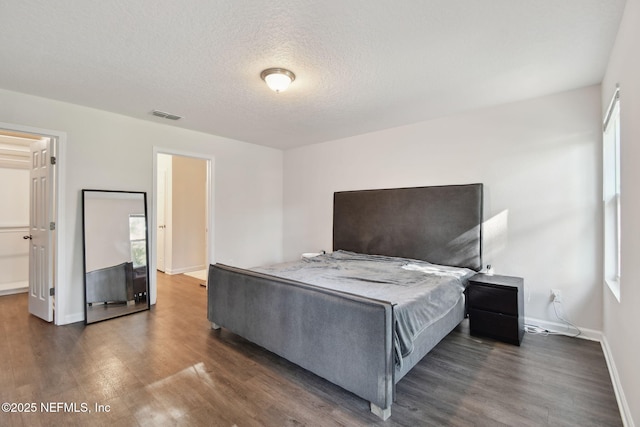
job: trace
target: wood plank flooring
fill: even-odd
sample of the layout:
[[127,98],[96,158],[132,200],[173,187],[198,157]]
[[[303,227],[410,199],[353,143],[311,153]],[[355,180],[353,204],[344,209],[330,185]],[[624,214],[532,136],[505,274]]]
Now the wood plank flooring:
[[[599,343],[565,337],[526,335],[521,347],[470,337],[466,320],[417,365],[399,384],[391,418],[384,423],[370,413],[367,402],[225,330],[212,331],[206,318],[206,291],[194,277],[158,275],[158,304],[151,310],[87,326],[80,323],[56,328],[28,314],[26,294],[0,297],[0,402],[38,405],[35,413],[0,413],[1,426],[172,426],[366,426],[370,425],[399,426],[618,426],[622,424],[602,351]],[[109,408],[109,412],[96,412],[96,404]],[[45,413],[41,405],[59,411]]]

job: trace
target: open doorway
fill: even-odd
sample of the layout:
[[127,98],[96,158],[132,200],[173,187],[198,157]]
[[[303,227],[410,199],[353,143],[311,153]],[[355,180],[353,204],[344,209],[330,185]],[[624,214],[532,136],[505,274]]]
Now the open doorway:
[[156,222],[155,231],[156,235],[155,244],[156,261],[155,266],[158,271],[168,275],[183,274],[198,278],[202,285],[206,285],[206,272],[209,261],[210,233],[210,217],[211,159],[171,152],[158,152],[156,156],[155,193],[155,201],[154,206]]
[[5,207],[0,213],[0,295],[27,292],[29,313],[51,323],[54,319],[54,296],[56,273],[56,239],[57,175],[55,166],[58,140],[56,136],[16,129],[2,125],[0,129],[0,196]]
[[0,131],[0,198],[3,202],[3,207],[0,211],[0,295],[6,295],[27,292],[29,283],[29,245],[22,237],[29,234],[29,195],[30,179],[29,175],[30,161],[30,144],[33,139],[22,135],[11,134],[6,131]]

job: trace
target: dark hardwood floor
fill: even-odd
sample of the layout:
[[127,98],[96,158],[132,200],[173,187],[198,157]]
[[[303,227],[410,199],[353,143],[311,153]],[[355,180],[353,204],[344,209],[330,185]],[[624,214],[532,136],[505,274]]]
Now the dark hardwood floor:
[[[525,336],[521,347],[470,337],[466,320],[417,365],[399,384],[391,418],[384,423],[370,413],[367,402],[225,330],[212,331],[206,317],[206,291],[196,278],[158,275],[158,303],[151,310],[87,326],[80,324],[56,327],[27,314],[27,294],[0,297],[0,402],[37,405],[35,413],[0,413],[1,426],[101,426],[200,426],[333,426],[383,425],[388,426],[546,426],[618,426],[622,424],[600,343],[558,336]],[[106,410],[108,404],[109,412],[96,412],[96,403]],[[43,406],[60,412],[43,412]]]

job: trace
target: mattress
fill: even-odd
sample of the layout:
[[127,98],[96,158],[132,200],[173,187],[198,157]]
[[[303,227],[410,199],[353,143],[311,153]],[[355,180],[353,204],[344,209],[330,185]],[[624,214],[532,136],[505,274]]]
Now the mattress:
[[469,269],[438,265],[412,259],[362,254],[344,251],[337,251],[332,253],[285,263],[253,268],[251,270],[262,273],[298,281],[316,286],[392,303],[394,312],[394,348],[396,365],[402,365],[402,359],[413,353],[415,340],[420,334],[446,315],[455,307],[460,304],[467,281],[475,272]]

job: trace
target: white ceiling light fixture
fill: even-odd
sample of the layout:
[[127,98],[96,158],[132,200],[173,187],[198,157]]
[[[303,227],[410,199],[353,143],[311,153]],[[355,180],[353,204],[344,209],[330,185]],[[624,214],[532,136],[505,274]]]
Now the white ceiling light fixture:
[[295,74],[289,70],[282,68],[270,68],[262,71],[260,77],[265,81],[269,88],[277,93],[284,92],[295,79]]

